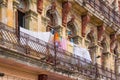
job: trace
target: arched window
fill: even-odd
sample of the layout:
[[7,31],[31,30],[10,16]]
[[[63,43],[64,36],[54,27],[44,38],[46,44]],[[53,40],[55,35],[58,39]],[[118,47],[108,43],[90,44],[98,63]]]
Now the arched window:
[[49,9],[47,10],[46,15],[50,20],[49,25],[53,27],[57,26],[58,24],[58,20],[56,7],[56,3],[54,2],[53,1]]
[[96,62],[96,51],[95,40],[94,35],[95,37],[94,32],[94,28],[91,28],[89,33],[87,34],[87,38],[89,41],[89,45],[88,46],[91,58],[93,63],[95,64]]
[[29,8],[28,3],[26,0],[18,0],[19,2],[17,14],[18,16],[18,27],[24,27],[25,29],[25,15],[28,10],[28,6]]
[[19,4],[17,6],[17,11],[15,13],[15,20],[16,30],[16,34],[19,36],[20,27],[26,28],[26,13],[29,9],[29,2],[28,1],[30,0],[18,0],[19,2]]
[[73,37],[77,35],[76,25],[75,24],[75,16],[72,16],[71,20],[67,23],[67,32],[68,38],[71,42],[75,42],[74,41]]

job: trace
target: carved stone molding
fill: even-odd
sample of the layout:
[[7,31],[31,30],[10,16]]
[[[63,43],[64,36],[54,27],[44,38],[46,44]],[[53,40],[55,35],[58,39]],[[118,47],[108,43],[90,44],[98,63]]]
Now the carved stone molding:
[[38,14],[35,12],[31,10],[30,10],[26,12],[26,17],[31,17],[35,19],[37,19]]
[[79,44],[82,43],[82,37],[80,36],[74,36],[72,37],[74,40],[75,44]]
[[36,28],[37,26],[38,17],[37,19],[38,15],[36,12],[35,12],[31,10],[30,10],[26,12],[25,17],[25,21],[26,21],[25,25],[27,29],[32,29],[34,25]]
[[13,6],[16,10],[17,9],[20,3],[19,1],[15,0],[13,2]]
[[67,1],[65,1],[64,3],[63,1],[62,8],[62,25],[65,26],[67,25],[67,17],[70,11],[72,6],[71,2]]
[[6,0],[0,0],[0,6],[7,6],[8,1]]
[[41,14],[43,10],[43,0],[37,0],[37,9],[38,13],[40,13]]
[[86,33],[86,29],[87,25],[90,21],[90,16],[91,15],[87,14],[85,15],[84,15],[80,18],[82,18],[82,32],[81,30],[82,34],[82,37],[85,37]]

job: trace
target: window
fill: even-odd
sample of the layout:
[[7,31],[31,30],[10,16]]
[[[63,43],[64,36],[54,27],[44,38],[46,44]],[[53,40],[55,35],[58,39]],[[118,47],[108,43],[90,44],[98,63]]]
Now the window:
[[26,12],[30,9],[28,9],[29,5],[28,7],[28,2],[27,1],[29,0],[18,0],[19,2],[19,4],[17,6],[16,4],[17,10],[15,13],[15,19],[16,33],[19,38],[19,35],[20,27],[26,28],[26,25],[25,27],[26,23],[26,16],[25,18],[26,14],[25,16]]
[[18,11],[18,27],[22,27],[25,28],[25,13],[24,13],[20,11]]
[[71,20],[67,23],[67,31],[66,32],[68,36],[68,40],[71,40],[69,41],[74,42],[74,38],[77,34],[77,32],[76,27],[74,22],[75,18],[75,16],[72,16]]

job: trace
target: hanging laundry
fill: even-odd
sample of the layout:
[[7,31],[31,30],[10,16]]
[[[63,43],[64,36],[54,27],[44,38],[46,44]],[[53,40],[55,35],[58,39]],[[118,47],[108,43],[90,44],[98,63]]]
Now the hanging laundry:
[[60,48],[64,50],[67,50],[67,40],[65,38],[61,38],[60,44]]
[[53,40],[55,43],[56,47],[59,47],[60,45],[60,37],[58,32],[55,32],[54,35],[54,40]]
[[[73,50],[74,55],[78,56],[78,58],[82,61],[79,61],[82,65],[88,65],[83,61],[87,60],[88,63],[91,63],[92,61],[92,59],[91,59],[89,51],[85,48],[82,48],[77,45],[74,45],[74,52]],[[78,62],[78,61],[76,62],[77,64]]]
[[[52,34],[49,32],[36,32],[25,29],[20,27],[20,33],[21,31],[20,36],[20,42],[22,45],[26,45],[35,50],[41,52],[46,53],[46,48],[44,46],[37,43],[35,42],[37,41],[33,41],[37,39],[38,39],[43,41],[45,41],[41,44],[48,45],[45,43],[44,42],[50,42],[48,41],[51,40]],[[30,38],[30,40],[26,41],[26,38],[21,36],[25,36],[26,35],[22,34],[22,32],[26,34],[27,35],[32,36],[28,38]],[[44,48],[44,49],[43,50],[43,48]]]

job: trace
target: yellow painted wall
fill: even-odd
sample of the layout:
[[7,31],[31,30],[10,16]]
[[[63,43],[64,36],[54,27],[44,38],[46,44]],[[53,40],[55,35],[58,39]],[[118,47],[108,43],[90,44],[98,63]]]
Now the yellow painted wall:
[[13,20],[14,22],[13,13],[14,15],[13,10],[13,0],[9,0],[8,2],[7,9],[7,20],[8,18],[7,24],[12,27],[13,27]]

